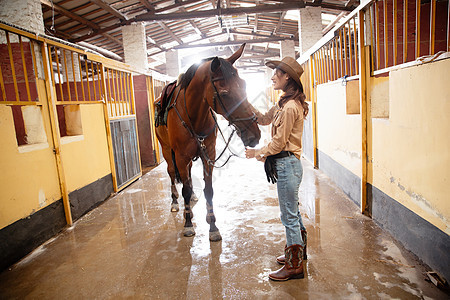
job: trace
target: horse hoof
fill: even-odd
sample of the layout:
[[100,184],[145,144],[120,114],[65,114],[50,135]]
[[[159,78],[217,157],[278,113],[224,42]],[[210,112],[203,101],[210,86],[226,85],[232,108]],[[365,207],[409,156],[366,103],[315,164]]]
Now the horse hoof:
[[215,242],[222,240],[222,239],[221,235],[219,231],[212,231],[214,232],[209,232],[209,237],[210,241]]
[[183,231],[183,235],[186,237],[190,237],[195,235],[195,231],[193,227],[184,227]]
[[171,207],[171,212],[178,212],[179,210],[179,204],[172,204]]

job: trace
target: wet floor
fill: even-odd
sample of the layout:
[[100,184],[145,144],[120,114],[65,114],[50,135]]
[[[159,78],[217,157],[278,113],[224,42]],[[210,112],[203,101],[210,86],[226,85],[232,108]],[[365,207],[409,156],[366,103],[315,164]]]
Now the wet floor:
[[449,299],[447,295],[425,280],[426,267],[369,219],[359,213],[359,209],[319,170],[314,170],[309,162],[303,161],[304,177],[300,190],[301,210],[308,233],[308,259],[305,263],[305,278],[283,282],[268,281],[268,273],[278,268],[275,257],[281,254],[285,243],[283,227],[280,222],[275,186],[266,181],[262,163],[234,157],[224,168],[215,170],[214,183],[214,200],[217,223],[223,238],[220,242],[210,242],[208,236],[209,227],[206,221],[206,206],[202,191],[201,167],[197,161],[193,168],[194,189],[200,200],[193,210],[196,236],[188,238],[183,236],[183,209],[176,213],[170,213],[170,183],[163,163],[121,192],[77,221],[73,226],[39,248],[11,269],[0,274],[0,299],[310,299]]

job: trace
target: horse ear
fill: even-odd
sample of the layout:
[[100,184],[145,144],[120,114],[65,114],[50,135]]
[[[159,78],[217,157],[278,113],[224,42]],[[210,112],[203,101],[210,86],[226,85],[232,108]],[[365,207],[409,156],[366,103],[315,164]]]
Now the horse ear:
[[211,65],[211,69],[212,73],[216,73],[217,69],[218,71],[220,67],[220,59],[219,61],[218,57],[216,57],[212,60]]
[[231,64],[234,64],[235,61],[240,58],[246,45],[246,43],[243,43],[238,50],[227,59]]

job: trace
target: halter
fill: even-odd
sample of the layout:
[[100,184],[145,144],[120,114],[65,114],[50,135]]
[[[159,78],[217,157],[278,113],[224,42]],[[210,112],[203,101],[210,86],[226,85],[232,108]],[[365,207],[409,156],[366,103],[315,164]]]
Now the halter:
[[[220,102],[219,103],[222,109],[225,113],[225,118],[228,119],[231,125],[235,124],[237,122],[242,121],[246,121],[251,120],[252,122],[256,122],[257,120],[256,114],[253,112],[251,117],[233,119],[231,115],[234,111],[235,109],[234,108],[232,112],[228,112],[216,87],[215,84],[216,81],[219,81],[224,79],[224,77],[220,77],[214,78],[211,75],[210,80],[212,85],[214,89],[213,100],[213,110],[216,111],[216,102]],[[239,105],[234,106],[237,108],[240,104],[246,100],[248,99],[246,98],[245,98],[237,104]]]
[[[215,117],[214,112],[216,109],[216,102],[218,102],[225,113],[225,117],[229,120],[229,126],[241,121],[246,121],[251,120],[252,122],[256,122],[257,118],[254,112],[251,117],[243,118],[239,118],[233,119],[230,114],[226,108],[220,95],[214,83],[215,82],[223,79],[223,77],[214,78],[213,79],[211,75],[210,80],[212,85],[214,89],[213,102],[214,110],[210,105],[209,109],[214,121],[214,125],[211,131],[205,135],[200,135],[195,132],[193,128],[191,119],[187,110],[186,95],[186,86],[184,89],[184,100],[185,112],[188,117],[189,125],[184,121],[176,106],[176,105],[181,88],[178,91],[173,103],[169,108],[174,108],[176,113],[180,120],[183,126],[187,129],[190,134],[196,141],[199,147],[201,156],[205,159],[208,165],[216,168],[220,168],[226,165],[226,164],[232,156],[239,156],[230,151],[232,153],[221,166],[216,166],[215,164],[221,157],[225,152],[228,147],[232,137],[236,130],[234,128],[227,141],[225,147],[220,154],[215,160],[211,160],[208,155],[206,151],[206,147],[204,140],[214,132],[217,127],[223,139],[226,140],[218,124],[217,118]],[[237,108],[247,98],[245,98],[235,107]],[[208,172],[204,166],[204,170],[208,175]]]

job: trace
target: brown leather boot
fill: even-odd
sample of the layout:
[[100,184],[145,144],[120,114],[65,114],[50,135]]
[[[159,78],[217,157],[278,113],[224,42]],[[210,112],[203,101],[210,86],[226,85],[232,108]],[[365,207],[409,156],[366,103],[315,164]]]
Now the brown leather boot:
[[303,273],[303,246],[295,244],[284,249],[284,254],[286,258],[285,260],[286,262],[282,268],[275,272],[269,274],[269,278],[276,281],[283,281],[291,279],[297,279],[305,277]]
[[[301,234],[305,247],[304,245],[303,254],[303,260],[307,260],[307,251],[306,253],[307,247],[307,234],[306,230],[301,230]],[[285,255],[280,255],[282,256],[278,256],[276,260],[280,265],[284,265],[285,263]]]

